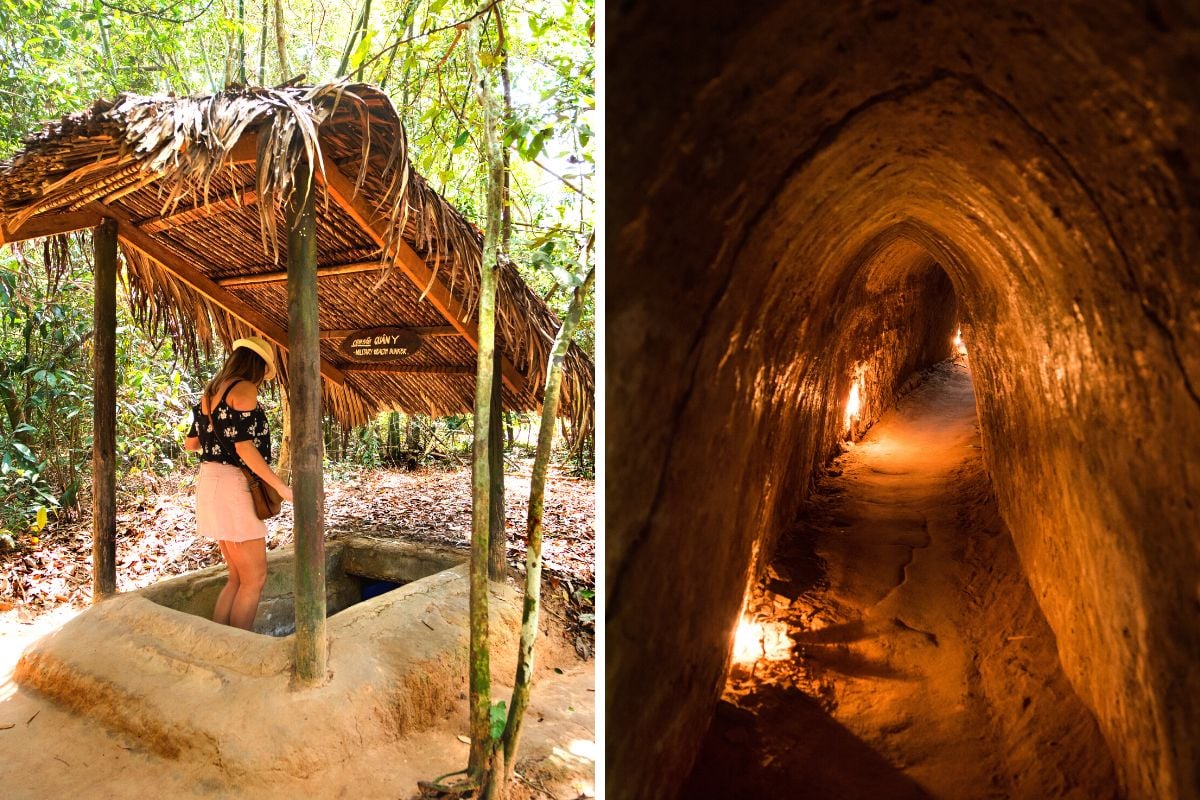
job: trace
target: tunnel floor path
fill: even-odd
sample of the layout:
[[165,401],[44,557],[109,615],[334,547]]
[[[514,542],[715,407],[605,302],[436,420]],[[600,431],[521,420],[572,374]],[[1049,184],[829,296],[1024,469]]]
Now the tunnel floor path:
[[1062,676],[1053,637],[1022,575],[1012,541],[999,518],[982,460],[971,379],[966,365],[946,362],[927,372],[924,381],[835,462],[807,502],[796,527],[782,536],[773,561],[750,603],[756,618],[786,629],[793,646],[780,660],[737,661],[683,797],[874,798],[1114,798],[1112,763],[1092,717]]

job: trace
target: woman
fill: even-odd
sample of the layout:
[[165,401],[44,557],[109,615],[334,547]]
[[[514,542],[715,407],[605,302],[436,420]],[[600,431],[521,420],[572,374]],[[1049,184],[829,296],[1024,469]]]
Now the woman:
[[196,488],[196,512],[199,534],[217,542],[228,569],[228,581],[217,599],[213,621],[251,631],[266,574],[266,524],[257,517],[242,466],[248,467],[290,503],[293,491],[270,468],[271,446],[265,413],[257,405],[258,385],[273,378],[276,372],[272,347],[258,336],[235,340],[229,358],[206,387],[201,400],[193,409],[193,423],[185,443],[186,449],[201,452],[201,463]]

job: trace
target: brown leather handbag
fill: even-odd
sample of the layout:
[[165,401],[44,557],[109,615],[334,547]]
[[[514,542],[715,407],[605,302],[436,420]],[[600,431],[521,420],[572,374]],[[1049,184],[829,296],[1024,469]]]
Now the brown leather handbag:
[[271,486],[264,481],[248,467],[241,467],[242,471],[246,477],[254,507],[256,515],[261,521],[275,516],[280,513],[282,502],[282,496]]

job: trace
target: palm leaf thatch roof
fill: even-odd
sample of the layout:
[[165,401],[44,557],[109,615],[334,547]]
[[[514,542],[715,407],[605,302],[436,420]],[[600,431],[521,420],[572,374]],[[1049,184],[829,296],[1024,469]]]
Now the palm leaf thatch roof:
[[[346,426],[361,424],[384,408],[431,414],[465,413],[474,406],[476,319],[483,234],[412,169],[404,127],[388,96],[373,86],[338,83],[311,87],[237,88],[207,97],[121,96],[48,124],[28,138],[22,152],[0,166],[0,243],[83,230],[107,218],[116,220],[131,302],[139,321],[154,334],[169,334],[186,354],[209,352],[215,337],[228,346],[235,338],[257,332],[279,348],[280,380],[287,382],[286,204],[293,192],[315,190],[323,388],[326,410]],[[503,405],[510,410],[529,410],[539,406],[545,365],[559,322],[541,299],[528,288],[510,262],[498,270],[497,344],[502,354]],[[338,347],[351,331],[380,326],[405,327],[423,336],[419,350],[396,364],[359,364]],[[561,411],[579,431],[591,430],[594,389],[593,363],[573,345],[566,360]],[[292,185],[301,159],[312,165],[316,187]]]

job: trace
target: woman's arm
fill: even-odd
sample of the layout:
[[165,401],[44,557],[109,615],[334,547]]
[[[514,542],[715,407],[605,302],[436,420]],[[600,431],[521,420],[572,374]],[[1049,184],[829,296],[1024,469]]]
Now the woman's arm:
[[253,440],[235,442],[235,448],[245,465],[264,481],[276,489],[285,501],[292,502],[292,489],[277,476],[254,445]]
[[184,447],[186,450],[195,452],[203,450],[198,436],[199,428],[199,420],[193,411],[193,417],[191,425],[185,437]]
[[[292,502],[292,490],[274,472],[255,446],[252,440],[235,441],[235,448],[243,463],[264,481],[276,489],[285,500]],[[257,387],[246,380],[235,385],[228,395],[228,403],[233,409],[244,412],[253,410],[257,405]]]

